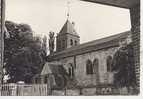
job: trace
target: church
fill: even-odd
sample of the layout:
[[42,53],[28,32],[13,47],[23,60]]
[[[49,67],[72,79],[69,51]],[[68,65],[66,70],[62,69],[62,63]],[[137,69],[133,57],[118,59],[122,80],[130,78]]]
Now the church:
[[[80,36],[76,31],[74,27],[74,22],[69,22],[71,21],[67,19],[67,20],[58,34],[57,33],[56,40],[56,51],[50,51],[50,53],[47,57],[47,62],[44,66],[42,71],[40,75],[34,77],[34,83],[48,83],[50,86],[58,88],[62,88],[66,87],[70,88],[75,87],[81,86],[79,87],[102,85],[112,85],[113,81],[113,74],[111,71],[112,66],[111,65],[113,57],[113,56],[118,49],[119,47],[119,42],[125,40],[129,37],[130,33],[130,31],[128,31],[114,35],[107,37],[91,41],[86,43],[80,44]],[[51,47],[49,43],[49,45],[49,50]]]

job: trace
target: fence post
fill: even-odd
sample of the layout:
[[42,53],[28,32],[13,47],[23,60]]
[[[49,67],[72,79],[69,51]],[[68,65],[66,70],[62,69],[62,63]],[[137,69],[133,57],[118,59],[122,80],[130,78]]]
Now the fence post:
[[80,93],[78,94],[82,95],[82,88],[79,88]]
[[1,91],[2,93],[2,84],[0,84],[0,96],[2,96]]
[[65,89],[64,94],[65,96],[67,94],[66,91],[67,90],[65,86],[64,91]]
[[47,95],[52,95],[52,90],[50,80],[48,80],[47,83]]
[[[13,84],[10,84],[11,96],[16,96],[17,94],[17,85],[12,83]],[[9,86],[8,84],[7,86]]]

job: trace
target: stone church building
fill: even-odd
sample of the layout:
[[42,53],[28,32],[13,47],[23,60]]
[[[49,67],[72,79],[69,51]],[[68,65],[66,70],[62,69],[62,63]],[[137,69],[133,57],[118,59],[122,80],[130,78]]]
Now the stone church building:
[[[92,41],[86,43],[80,44],[80,37],[74,28],[74,23],[69,21],[67,18],[67,20],[62,28],[56,37],[56,51],[47,56],[47,62],[44,66],[40,76],[34,77],[37,79],[43,79],[38,81],[40,81],[40,83],[48,83],[46,82],[53,79],[52,84],[57,85],[58,82],[62,87],[69,86],[79,86],[92,86],[109,84],[109,85],[113,83],[113,74],[111,71],[112,65],[111,67],[112,60],[114,53],[118,50],[119,46],[119,42],[125,40],[130,35],[130,31],[129,31],[103,38]],[[56,77],[59,77],[59,80],[56,81]],[[67,82],[65,84],[65,80],[66,78]],[[66,77],[64,76],[63,75],[67,75]],[[59,76],[57,75],[61,75],[63,76]],[[35,83],[37,83],[36,80]]]

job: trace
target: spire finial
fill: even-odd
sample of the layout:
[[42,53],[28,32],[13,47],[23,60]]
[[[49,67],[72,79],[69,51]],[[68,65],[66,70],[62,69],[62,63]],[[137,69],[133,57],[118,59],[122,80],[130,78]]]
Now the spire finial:
[[67,3],[68,12],[67,13],[67,19],[69,19],[70,14],[69,16],[70,8],[70,1],[68,0]]

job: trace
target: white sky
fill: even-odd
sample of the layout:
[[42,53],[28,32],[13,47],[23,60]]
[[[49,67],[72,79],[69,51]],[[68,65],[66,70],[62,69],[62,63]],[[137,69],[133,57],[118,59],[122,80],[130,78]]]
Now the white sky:
[[[70,20],[75,22],[75,26],[77,31],[80,36],[81,43],[101,38],[107,36],[112,35],[129,30],[130,30],[130,17],[129,10],[120,8],[102,5],[93,3],[85,2],[77,0],[69,0],[71,1],[70,8]],[[49,31],[53,31],[56,33],[58,33],[64,24],[67,19],[67,0],[6,0],[6,19],[12,21],[19,23],[26,23],[30,25],[35,33],[35,34],[42,35],[48,35]]]

